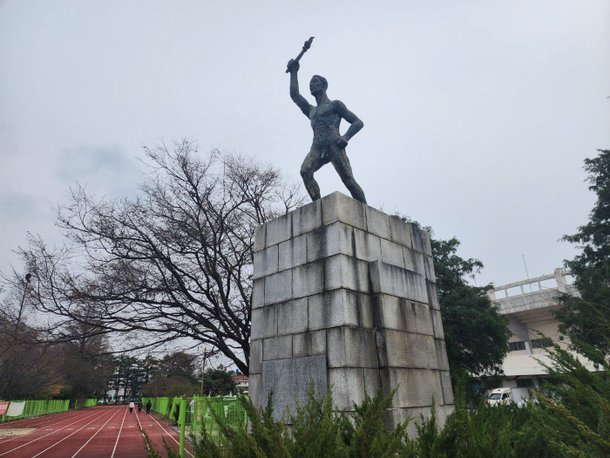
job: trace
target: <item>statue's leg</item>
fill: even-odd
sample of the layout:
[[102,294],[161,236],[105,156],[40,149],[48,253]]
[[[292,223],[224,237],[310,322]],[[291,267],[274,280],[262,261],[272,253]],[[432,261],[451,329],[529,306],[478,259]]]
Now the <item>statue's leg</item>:
[[300,171],[305,187],[313,202],[314,201],[320,199],[320,191],[319,186],[313,176],[314,173],[321,168],[324,163],[322,159],[320,151],[313,147],[312,148],[303,161]]
[[363,191],[354,178],[349,160],[344,149],[339,151],[335,151],[332,157],[332,162],[335,169],[339,175],[342,181],[349,191],[354,199],[355,199],[366,204],[366,199]]

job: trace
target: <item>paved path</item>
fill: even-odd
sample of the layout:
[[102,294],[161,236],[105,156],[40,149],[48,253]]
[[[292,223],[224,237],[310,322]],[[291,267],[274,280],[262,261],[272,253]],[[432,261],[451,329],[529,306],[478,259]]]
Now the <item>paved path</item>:
[[0,458],[15,458],[19,457],[64,458],[80,457],[87,458],[144,458],[148,456],[143,437],[142,431],[146,432],[155,448],[162,456],[166,456],[163,441],[164,437],[177,451],[179,437],[165,422],[152,415],[134,412],[130,414],[127,405],[95,407],[35,418],[16,421],[0,425]]

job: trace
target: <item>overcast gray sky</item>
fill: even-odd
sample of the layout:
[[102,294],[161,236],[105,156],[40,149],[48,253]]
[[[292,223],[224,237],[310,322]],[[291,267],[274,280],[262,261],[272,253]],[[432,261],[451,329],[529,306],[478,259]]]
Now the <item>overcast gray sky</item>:
[[[504,283],[525,278],[522,254],[526,257],[530,276],[549,273],[576,252],[558,238],[585,223],[594,198],[584,182],[583,159],[610,145],[610,4],[607,0],[397,1],[301,1],[158,1],[0,0],[0,270],[17,263],[12,250],[24,243],[27,230],[59,243],[60,239],[54,227],[54,206],[66,201],[69,187],[78,181],[102,196],[132,196],[139,181],[142,146],[185,137],[198,140],[202,151],[216,147],[229,151],[248,153],[273,164],[294,180],[312,139],[308,121],[289,98],[286,62],[297,54],[308,36],[316,37],[301,66],[300,77],[304,96],[309,78],[316,73],[329,78],[329,97],[341,100],[365,122],[365,127],[351,142],[347,150],[356,176],[372,205],[388,212],[398,211],[432,227],[439,238],[459,237],[463,257],[479,257],[486,266],[477,283]],[[337,190],[348,194],[330,166],[317,173],[323,195]]]

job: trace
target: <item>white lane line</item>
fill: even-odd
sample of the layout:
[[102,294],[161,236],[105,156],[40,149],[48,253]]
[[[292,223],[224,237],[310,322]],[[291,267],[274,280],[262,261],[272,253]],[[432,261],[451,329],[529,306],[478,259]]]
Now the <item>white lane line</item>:
[[79,432],[87,426],[92,423],[99,419],[102,415],[100,415],[76,430],[63,438],[35,455],[34,455],[30,458],[35,458],[45,452],[49,450],[59,444],[73,435]]
[[[0,456],[4,456],[5,455],[21,448],[32,443],[36,442],[41,439],[53,434],[56,432],[60,431],[65,428],[72,425],[72,424],[77,423],[83,420],[83,419],[79,417],[78,419],[66,425],[61,428],[54,430],[47,434],[39,437],[12,449],[0,454]],[[85,417],[88,418],[90,417]]]
[[[51,425],[57,426],[66,421],[73,419],[75,417],[69,418],[63,418],[75,411],[68,411],[52,414],[48,414],[37,418],[17,420],[17,421],[3,424],[8,428],[0,428],[0,430],[4,429],[34,428],[37,430],[45,427]],[[4,440],[0,440],[0,445],[7,443],[23,436],[13,436]],[[91,412],[90,410],[82,414],[85,415]],[[36,431],[32,431],[30,434]]]
[[[150,416],[159,426],[162,430],[166,432],[169,437],[179,446],[180,445],[179,440],[178,440],[154,418],[155,417],[151,414]],[[185,448],[185,452],[189,454],[191,456],[195,456],[187,450],[186,451],[186,446]]]
[[78,454],[88,443],[92,441],[97,434],[117,415],[117,414],[121,411],[117,409],[117,411],[101,426],[98,429],[84,445],[79,449],[76,452],[71,458],[73,458],[78,455]]
[[140,421],[139,415],[136,411],[136,417],[140,431],[143,431],[142,425]]
[[116,451],[120,437],[123,427],[127,413],[127,410],[125,410],[123,418],[121,424],[114,447],[112,452],[111,457],[112,458],[115,456]]

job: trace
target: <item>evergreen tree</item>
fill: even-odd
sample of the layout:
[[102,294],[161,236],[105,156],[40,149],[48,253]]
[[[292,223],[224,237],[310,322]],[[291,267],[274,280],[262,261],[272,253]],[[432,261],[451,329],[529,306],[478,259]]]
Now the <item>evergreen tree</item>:
[[223,369],[209,369],[205,371],[203,381],[203,388],[204,394],[215,396],[226,395],[237,392],[236,385],[231,373]]
[[509,333],[506,318],[498,313],[497,307],[493,304],[487,294],[492,285],[477,287],[468,284],[468,278],[473,277],[484,266],[480,260],[471,258],[465,259],[456,254],[460,243],[458,239],[454,237],[446,241],[432,239],[432,245],[435,271],[437,279],[437,289],[440,303],[448,357],[453,379],[463,374],[492,374],[500,372],[502,362],[507,352]]
[[576,349],[585,351],[591,347],[601,353],[601,359],[610,352],[610,150],[599,150],[600,154],[592,159],[586,159],[584,168],[588,174],[589,189],[597,194],[597,200],[590,214],[589,221],[584,225],[579,227],[575,234],[563,236],[563,240],[576,244],[583,251],[571,261],[565,261],[575,278],[575,285],[581,297],[563,296],[562,307],[557,315],[561,323],[560,330],[569,335]]

